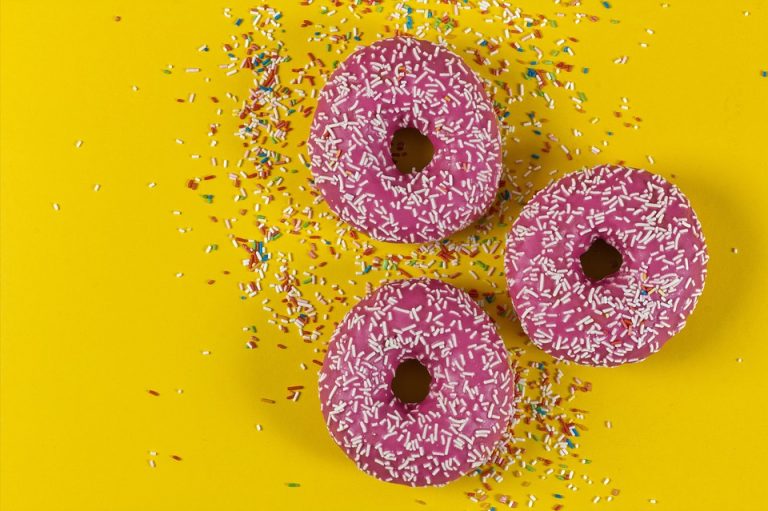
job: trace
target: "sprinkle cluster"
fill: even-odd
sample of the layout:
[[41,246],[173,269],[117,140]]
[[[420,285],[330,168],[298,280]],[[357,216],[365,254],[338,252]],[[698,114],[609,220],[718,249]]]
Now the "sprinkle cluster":
[[[506,290],[502,261],[505,235],[524,202],[564,170],[621,157],[612,151],[613,139],[632,136],[643,122],[629,99],[612,90],[597,94],[590,82],[601,78],[581,54],[593,24],[621,23],[608,17],[604,8],[563,1],[531,10],[495,0],[484,2],[394,2],[347,0],[294,0],[305,8],[284,15],[282,3],[256,1],[252,10],[225,9],[225,22],[232,26],[232,36],[221,45],[202,44],[189,67],[197,72],[179,75],[173,65],[159,71],[175,79],[198,78],[213,86],[210,92],[182,90],[175,100],[179,108],[209,108],[211,119],[203,128],[211,144],[194,145],[199,126],[181,126],[176,144],[190,159],[189,193],[199,196],[200,209],[221,229],[221,236],[196,247],[211,258],[211,274],[200,276],[188,271],[183,281],[202,279],[201,285],[231,286],[248,305],[253,324],[243,325],[242,342],[252,356],[269,356],[276,350],[293,361],[285,367],[285,396],[265,394],[253,423],[261,435],[272,435],[277,418],[307,404],[294,387],[311,387],[335,321],[375,285],[386,280],[424,276],[451,282],[461,287],[495,319],[508,341],[523,403],[518,409],[519,420],[489,464],[476,469],[477,488],[466,495],[482,509],[535,505],[549,509],[572,508],[587,498],[610,502],[619,491],[611,486],[592,486],[592,472],[600,468],[583,457],[579,436],[587,430],[587,411],[574,406],[591,385],[576,378],[578,367],[562,365],[529,346],[518,326]],[[332,214],[312,179],[305,141],[320,89],[343,60],[360,45],[398,35],[409,35],[441,44],[461,57],[483,80],[497,116],[503,140],[503,175],[495,202],[472,228],[440,241],[415,246],[378,243]],[[182,237],[191,230],[194,216],[176,209]],[[557,479],[563,485],[558,494],[539,486],[542,479]],[[552,116],[574,110],[580,114],[567,123],[553,123]],[[244,154],[233,158],[232,133],[241,138]],[[429,496],[423,493],[416,502],[429,502]],[[317,410],[305,407],[308,417]]]
[[[510,295],[523,328],[532,341],[555,357],[589,365],[612,366],[641,360],[660,349],[669,338],[683,328],[703,289],[708,257],[700,224],[687,199],[678,188],[657,175],[621,166],[600,166],[570,174],[539,193],[526,206],[510,232],[507,247],[506,264]],[[581,269],[579,259],[596,239],[602,239],[621,253],[623,261],[619,271],[598,281],[590,280]]]

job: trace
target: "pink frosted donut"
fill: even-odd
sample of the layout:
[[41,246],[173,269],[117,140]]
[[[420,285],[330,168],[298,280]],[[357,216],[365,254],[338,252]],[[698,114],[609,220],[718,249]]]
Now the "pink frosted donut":
[[[703,289],[708,255],[700,224],[689,202],[679,189],[659,176],[642,170],[607,165],[569,174],[538,193],[525,207],[512,228],[507,240],[506,269],[510,296],[524,330],[533,342],[554,357],[593,366],[610,366],[639,361],[658,351],[669,338],[683,328]],[[579,260],[598,239],[615,248],[621,256],[620,268],[614,273],[599,280],[588,278]]]
[[[440,281],[421,278],[387,283],[366,297],[349,312],[333,334],[319,378],[321,409],[331,436],[360,469],[382,480],[413,486],[441,485],[459,477],[486,461],[510,422],[514,407],[513,374],[509,364],[507,351],[490,318],[465,292]],[[428,392],[421,402],[407,403],[395,396],[391,386],[398,366],[407,360],[417,360],[427,369],[431,378]]]
[[[378,240],[411,243],[439,240],[467,226],[484,213],[494,199],[501,173],[501,141],[496,114],[479,78],[456,54],[434,43],[407,37],[396,37],[376,42],[355,52],[333,74],[321,93],[311,129],[308,145],[315,182],[333,211],[346,221]],[[404,174],[397,170],[390,153],[390,144],[396,131],[408,127],[417,129],[430,140],[434,148],[433,160],[420,172]]]

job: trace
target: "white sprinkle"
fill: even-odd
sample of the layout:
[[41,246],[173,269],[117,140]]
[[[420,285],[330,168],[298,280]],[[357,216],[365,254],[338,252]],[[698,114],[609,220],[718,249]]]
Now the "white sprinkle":
[[77,140],[75,143],[75,147],[79,149],[83,144],[83,141],[81,140]]
[[60,210],[60,206],[59,203],[53,203],[53,205],[52,206],[55,211],[59,211]]

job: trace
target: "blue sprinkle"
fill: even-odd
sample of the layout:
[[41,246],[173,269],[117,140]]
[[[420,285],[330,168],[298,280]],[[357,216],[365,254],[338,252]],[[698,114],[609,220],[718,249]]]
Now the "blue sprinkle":
[[566,442],[567,444],[570,448],[574,448],[575,446],[571,440],[567,438],[566,437]]
[[237,26],[240,26],[242,24],[243,20],[242,18],[238,18],[235,22],[236,27]]
[[766,70],[762,71],[761,76],[765,78],[766,77],[768,77],[768,71],[764,71]]
[[540,155],[539,155],[535,153],[531,155],[532,158],[538,160],[540,157]]
[[557,494],[553,494],[553,496],[557,499],[563,499],[563,495],[559,494],[555,493]]
[[534,69],[530,68],[528,68],[526,73],[528,77],[534,77],[536,76],[536,72]]
[[540,135],[543,133],[539,130],[533,130],[534,134],[539,135]]
[[589,69],[588,67],[584,67],[582,70],[582,71],[584,74],[588,74],[589,73]]
[[274,16],[274,20],[276,21],[282,18],[283,14],[281,13],[279,13]]
[[607,1],[603,1],[602,4],[606,9],[610,9],[611,8],[611,4]]

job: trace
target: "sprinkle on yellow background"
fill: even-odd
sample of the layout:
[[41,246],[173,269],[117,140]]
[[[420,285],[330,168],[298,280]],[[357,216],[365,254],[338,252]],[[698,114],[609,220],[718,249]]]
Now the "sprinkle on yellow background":
[[[383,484],[357,471],[327,436],[314,391],[315,373],[298,369],[310,350],[243,350],[239,328],[264,320],[259,301],[239,301],[236,280],[220,275],[221,268],[237,268],[242,254],[232,249],[204,255],[203,247],[221,234],[184,182],[201,168],[189,159],[190,147],[205,147],[210,108],[179,108],[173,99],[195,90],[202,98],[218,85],[203,83],[204,73],[183,74],[183,67],[214,66],[195,50],[204,42],[215,47],[232,33],[232,23],[221,15],[224,6],[246,12],[247,2],[68,2],[3,0],[1,25],[2,307],[0,510],[44,510],[479,509],[462,494],[478,486],[475,478],[466,478],[442,489],[412,489]],[[705,293],[687,328],[660,353],[644,363],[612,370],[568,369],[595,386],[577,405],[590,411],[580,453],[594,460],[592,478],[612,477],[622,494],[612,503],[591,504],[589,489],[563,500],[567,509],[757,510],[765,508],[768,345],[765,341],[766,233],[768,82],[760,73],[768,68],[768,8],[763,1],[672,2],[615,0],[608,11],[599,2],[583,1],[584,9],[622,22],[591,25],[578,48],[591,70],[585,81],[595,108],[607,111],[624,95],[644,120],[642,129],[617,138],[600,158],[647,167],[670,177],[691,197],[708,238],[712,263]],[[258,400],[263,396],[282,396],[286,379],[308,387],[299,403],[269,407]],[[293,1],[274,0],[297,23],[312,13]],[[525,503],[528,492],[510,479],[502,489]],[[580,114],[564,107],[551,115],[564,126]],[[222,138],[223,147],[239,157],[239,142]],[[329,277],[346,280],[348,268],[331,268]],[[284,36],[295,48],[302,46],[289,29]],[[626,65],[612,63],[621,54],[632,55]],[[169,64],[176,65],[172,79],[161,72]],[[586,33],[586,28],[569,27],[567,35]],[[530,9],[557,11],[550,2]],[[592,157],[579,160],[580,165],[601,161]],[[560,170],[574,169],[561,157]],[[205,284],[216,273],[217,285]]]

